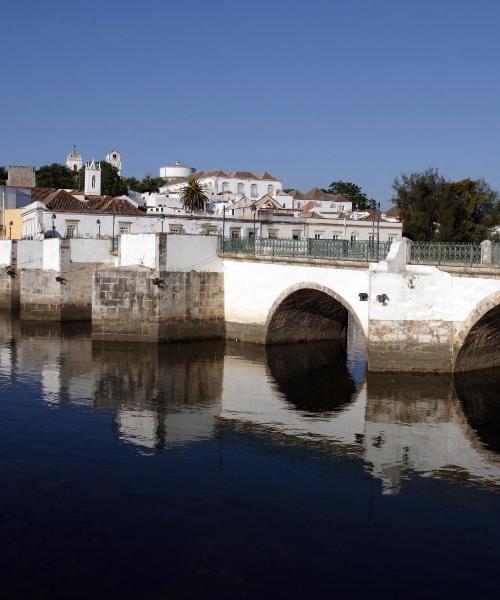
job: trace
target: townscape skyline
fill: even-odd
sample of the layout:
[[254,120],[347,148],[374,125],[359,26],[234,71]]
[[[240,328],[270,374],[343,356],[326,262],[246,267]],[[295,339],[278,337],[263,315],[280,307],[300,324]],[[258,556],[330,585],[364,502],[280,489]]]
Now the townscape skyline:
[[[500,6],[487,0],[475,3],[425,0],[415,5],[388,0],[376,3],[360,0],[347,4],[333,1],[253,3],[250,13],[243,5],[221,1],[206,3],[195,0],[188,7],[151,0],[138,6],[127,0],[119,8],[89,0],[84,9],[57,1],[48,5],[22,1],[5,7],[5,92],[0,99],[2,114],[0,164],[44,164],[63,161],[75,143],[85,159],[102,158],[114,146],[123,154],[125,176],[158,175],[159,167],[179,160],[200,169],[270,171],[287,186],[305,190],[318,186],[327,187],[332,180],[354,181],[387,208],[390,204],[392,180],[400,174],[435,167],[449,178],[485,178],[496,189],[500,188],[498,144],[500,124],[496,102],[500,86],[495,74],[500,42],[495,30],[500,14]],[[24,44],[17,43],[21,31]]]

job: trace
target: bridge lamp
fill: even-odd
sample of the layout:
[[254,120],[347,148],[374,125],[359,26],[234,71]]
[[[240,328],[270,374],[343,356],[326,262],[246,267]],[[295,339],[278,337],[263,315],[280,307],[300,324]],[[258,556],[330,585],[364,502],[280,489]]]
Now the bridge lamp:
[[56,214],[52,214],[51,218],[52,220],[52,237],[55,237],[55,226]]
[[161,231],[163,234],[164,230],[164,222],[165,218],[166,218],[164,214],[162,214],[158,216],[158,218],[161,222]]
[[13,221],[10,221],[9,224],[9,238],[12,239],[12,226],[14,225]]
[[100,239],[101,230],[100,225],[101,227],[101,223],[100,219],[97,219],[96,224],[97,222],[98,228],[98,239]]

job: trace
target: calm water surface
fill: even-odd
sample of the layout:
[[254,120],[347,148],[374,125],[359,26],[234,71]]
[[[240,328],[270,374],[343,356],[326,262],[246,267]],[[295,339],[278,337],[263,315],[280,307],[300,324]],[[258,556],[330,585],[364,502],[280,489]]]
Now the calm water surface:
[[30,325],[0,315],[0,569],[4,598],[309,598],[327,594],[339,597],[498,597],[500,554],[500,374],[494,372],[459,379],[366,374],[363,348],[354,335],[347,355],[338,344],[319,344],[273,347],[212,343],[134,346],[93,344],[86,328]]

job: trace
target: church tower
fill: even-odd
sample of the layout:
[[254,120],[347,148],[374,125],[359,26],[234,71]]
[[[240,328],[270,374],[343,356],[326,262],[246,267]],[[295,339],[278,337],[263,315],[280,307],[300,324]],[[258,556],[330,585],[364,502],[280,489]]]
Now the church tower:
[[96,163],[94,159],[90,162],[86,163],[85,170],[85,182],[84,191],[85,195],[101,195],[101,169],[99,161]]
[[66,166],[73,171],[77,171],[81,169],[83,164],[82,157],[75,145],[70,154],[68,154],[66,161]]
[[119,176],[120,174],[121,176],[121,170],[122,166],[121,155],[118,150],[114,149],[112,151],[107,154],[105,160],[112,165],[117,168]]

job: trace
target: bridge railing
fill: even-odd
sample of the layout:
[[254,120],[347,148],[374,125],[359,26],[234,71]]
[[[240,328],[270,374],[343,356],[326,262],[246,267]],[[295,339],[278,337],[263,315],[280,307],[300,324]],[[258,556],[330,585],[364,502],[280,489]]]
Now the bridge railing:
[[481,264],[482,260],[482,251],[480,243],[427,242],[411,242],[410,249],[410,264],[438,265],[445,264],[455,264],[470,265]]
[[497,243],[493,245],[492,258],[492,263],[497,266],[500,266],[500,243]]
[[386,259],[392,242],[357,241],[339,240],[328,240],[304,239],[300,240],[263,238],[220,238],[220,251],[228,253],[277,257],[297,257],[320,258],[335,260],[374,262]]

